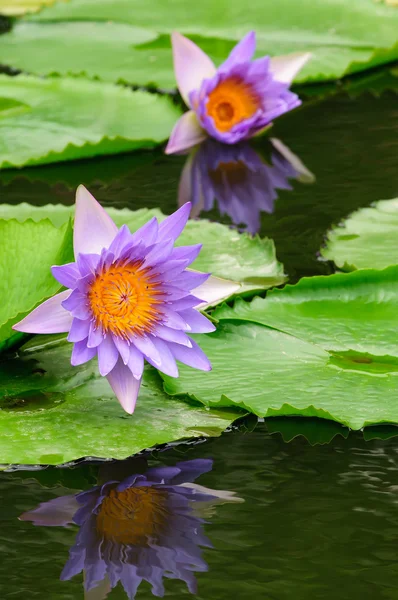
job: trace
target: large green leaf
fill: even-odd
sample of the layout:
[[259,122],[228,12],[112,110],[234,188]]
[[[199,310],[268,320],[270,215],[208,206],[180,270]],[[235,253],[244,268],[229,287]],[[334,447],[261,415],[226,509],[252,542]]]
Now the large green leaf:
[[[9,59],[38,72],[79,72],[78,63],[72,64],[66,45],[64,50],[55,38],[57,30],[68,45],[66,30],[56,29],[58,22],[81,21],[111,21],[140,27],[162,34],[158,39],[144,45],[131,40],[131,51],[135,58],[129,81],[143,85],[154,81],[159,85],[169,87],[173,84],[170,47],[166,35],[175,29],[192,36],[202,36],[204,49],[217,59],[221,59],[234,43],[251,29],[255,29],[258,37],[258,54],[281,54],[296,51],[309,50],[313,51],[313,59],[299,77],[299,81],[334,79],[348,73],[393,60],[398,56],[397,36],[398,14],[394,7],[381,5],[371,0],[354,0],[344,3],[339,0],[300,0],[293,3],[289,0],[256,0],[244,5],[239,2],[204,0],[187,8],[185,0],[174,0],[171,4],[160,0],[148,0],[144,3],[138,0],[72,0],[66,4],[60,3],[31,18],[46,24],[48,28],[40,36],[53,56],[47,58],[40,49],[37,60],[32,55],[32,36],[21,28],[7,44],[20,43],[13,54],[8,53]],[[105,65],[100,63],[94,68],[95,74],[101,77],[110,73],[111,64],[115,65],[115,78],[120,78],[121,70],[110,52]],[[99,48],[102,43],[92,39],[92,53],[102,52]],[[85,67],[90,71],[94,65],[84,58]],[[124,44],[127,48],[127,40],[121,40],[116,55]],[[78,40],[78,46],[84,50],[86,42]],[[55,54],[51,51],[54,42]]]
[[213,314],[216,319],[232,318],[257,322],[317,345],[328,351],[338,352],[351,350],[360,353],[368,353],[379,356],[388,355],[398,357],[398,337],[396,333],[398,326],[398,267],[391,267],[382,271],[372,270],[363,270],[349,273],[303,278],[294,286],[290,285],[269,292],[266,299],[255,298],[251,303],[236,301],[232,314],[230,307],[222,306]]
[[[224,225],[203,220],[193,220],[188,222],[186,227],[178,240],[178,245],[203,244],[200,255],[192,265],[194,269],[205,272],[210,272],[219,277],[239,282],[241,286],[239,293],[243,294],[257,290],[263,290],[283,283],[286,278],[283,272],[283,265],[277,260],[273,241],[267,238],[252,237],[247,234],[242,234]],[[42,207],[36,207],[23,203],[19,205],[0,205],[0,219],[15,218],[23,222],[26,218],[38,220],[48,217],[57,227],[73,215],[74,207],[59,205],[49,205]],[[131,231],[135,231],[152,217],[156,216],[161,220],[165,218],[159,209],[141,209],[134,211],[127,209],[114,209],[110,208],[106,210],[118,226],[127,224]]]
[[20,75],[15,78],[0,74],[0,168],[54,162],[92,156],[107,153],[115,153],[142,147],[151,147],[167,138],[179,112],[167,98],[140,91],[135,91],[82,78],[68,78],[42,79]]
[[135,413],[131,416],[127,415],[119,405],[106,379],[99,376],[96,361],[91,361],[80,367],[70,366],[71,344],[50,336],[43,336],[28,342],[17,359],[4,360],[0,365],[0,463],[47,464],[59,464],[86,456],[113,458],[123,458],[155,445],[192,437],[219,435],[239,414],[233,411],[211,411],[169,398],[162,392],[156,372],[152,369],[146,370]]
[[388,266],[398,264],[398,198],[391,200],[379,201],[374,206],[356,211],[339,226],[331,230],[328,234],[326,245],[321,251],[323,257],[336,263],[336,265],[344,270],[371,268],[382,269]]
[[290,415],[317,416],[335,420],[354,429],[381,422],[398,423],[398,343],[396,339],[398,320],[398,266],[382,271],[364,271],[301,280],[299,284],[271,292],[266,299],[256,299],[251,303],[237,302],[233,308],[223,306],[214,314],[220,321],[216,333],[200,337],[198,341],[212,362],[213,370],[207,377],[181,369],[179,379],[174,381],[165,376],[165,390],[172,394],[185,393],[211,407],[236,405],[250,410],[260,416]]
[[54,294],[61,289],[60,285],[53,277],[50,270],[51,265],[69,262],[73,258],[72,243],[72,230],[71,223],[67,222],[59,229],[48,220],[41,221],[37,223],[30,220],[21,223],[14,220],[0,220],[0,350],[10,346],[21,338],[21,334],[12,330],[12,325],[21,319],[37,305]]

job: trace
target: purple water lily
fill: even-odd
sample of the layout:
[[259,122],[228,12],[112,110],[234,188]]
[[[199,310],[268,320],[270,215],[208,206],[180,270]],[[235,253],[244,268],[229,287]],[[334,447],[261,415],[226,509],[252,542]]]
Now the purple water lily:
[[36,509],[23,514],[20,520],[31,521],[38,526],[65,526],[75,522],[80,528],[74,545],[70,551],[70,557],[61,575],[61,579],[66,580],[83,571],[85,591],[93,591],[89,598],[101,600],[120,580],[129,599],[133,600],[141,581],[150,582],[154,596],[164,596],[163,577],[183,580],[192,594],[196,592],[196,579],[194,573],[206,571],[207,565],[202,556],[202,547],[212,547],[210,542],[203,532],[203,519],[196,513],[202,513],[207,506],[221,502],[242,502],[233,492],[211,490],[193,483],[198,476],[211,470],[213,462],[206,458],[177,463],[174,467],[161,467],[149,469],[144,475],[133,475],[122,481],[110,481],[91,490],[74,495],[61,497],[39,505]]
[[212,139],[207,139],[189,155],[180,178],[178,201],[180,205],[190,200],[193,206],[191,216],[198,216],[202,210],[209,211],[214,207],[214,200],[217,199],[220,214],[227,214],[235,225],[245,225],[248,231],[253,234],[260,229],[260,211],[271,213],[274,208],[274,203],[278,195],[276,189],[292,190],[289,179],[294,178],[307,183],[314,182],[314,177],[297,156],[292,153],[281,141],[274,138],[270,140],[271,150],[271,164],[267,163],[247,142],[241,142],[235,145],[226,145]]
[[299,97],[290,91],[289,87],[294,78],[310,57],[310,53],[298,53],[272,58],[266,56],[252,61],[256,45],[255,32],[250,32],[234,48],[225,62],[217,69],[211,59],[192,41],[175,31],[172,35],[172,41],[175,75],[180,93],[190,110],[181,117],[173,129],[165,153],[179,153],[199,143],[209,136],[227,144],[233,144],[256,135],[271,124],[274,119],[300,105]]
[[186,204],[159,224],[155,217],[132,235],[125,224],[119,230],[107,213],[84,187],[77,189],[74,234],[75,263],[52,267],[53,276],[68,289],[49,299],[14,326],[15,330],[31,333],[55,333],[68,332],[68,340],[74,344],[71,360],[73,366],[82,364],[97,356],[100,374],[106,377],[126,413],[133,413],[143,373],[144,359],[159,370],[173,377],[178,377],[177,360],[192,367],[206,371],[212,369],[208,359],[188,333],[206,333],[215,330],[214,325],[195,308],[201,303],[225,294],[230,282],[208,279],[210,275],[186,269],[200,253],[201,245],[174,247],[175,241],[185,227],[190,211],[190,203]]

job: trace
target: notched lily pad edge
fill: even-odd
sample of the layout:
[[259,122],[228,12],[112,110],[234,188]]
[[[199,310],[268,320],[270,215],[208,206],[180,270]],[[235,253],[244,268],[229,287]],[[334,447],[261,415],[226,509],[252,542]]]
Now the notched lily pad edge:
[[[119,136],[104,136],[97,142],[84,142],[80,144],[69,143],[65,145],[63,149],[58,152],[51,150],[46,154],[42,154],[24,161],[13,161],[4,159],[0,163],[0,169],[5,170],[16,169],[21,169],[28,166],[36,166],[73,161],[107,155],[115,155],[140,150],[150,150],[164,143],[165,139],[158,142],[153,140],[133,140]],[[84,151],[77,157],[72,155],[68,157],[68,153],[73,154],[74,150]],[[117,148],[118,144],[125,144],[125,148]]]
[[[233,408],[235,407],[241,409],[258,417],[266,419],[270,417],[313,417],[334,422],[348,428],[353,431],[360,431],[367,427],[390,425],[398,425],[397,421],[390,420],[375,422],[364,420],[355,424],[346,420],[340,419],[334,416],[332,412],[327,411],[321,408],[316,408],[313,404],[309,404],[306,408],[298,408],[291,404],[284,401],[282,404],[269,407],[264,411],[255,411],[247,405],[243,399],[241,402],[231,401],[227,395],[221,394],[220,398],[209,403],[204,402],[194,394],[177,392],[173,389],[173,385],[169,378],[163,380],[163,390],[170,396],[181,399],[188,398],[192,401],[199,403],[211,409]],[[160,375],[163,379],[161,372]]]

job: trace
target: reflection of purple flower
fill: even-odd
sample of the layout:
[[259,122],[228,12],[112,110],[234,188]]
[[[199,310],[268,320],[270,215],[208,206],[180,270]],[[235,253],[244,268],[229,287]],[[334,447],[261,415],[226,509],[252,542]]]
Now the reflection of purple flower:
[[207,571],[207,565],[202,556],[201,546],[211,547],[211,543],[203,533],[203,520],[194,514],[195,503],[210,503],[221,498],[225,501],[236,500],[231,493],[212,491],[192,483],[199,475],[212,470],[212,460],[198,459],[179,463],[172,467],[161,467],[149,469],[144,475],[133,475],[121,482],[113,481],[73,496],[65,496],[40,505],[35,510],[22,514],[21,519],[32,521],[36,525],[66,525],[72,521],[80,526],[74,546],[70,549],[70,557],[62,572],[61,579],[67,580],[84,570],[85,576],[84,586],[87,591],[98,587],[100,582],[107,581],[112,588],[120,581],[130,599],[134,598],[139,585],[144,580],[151,583],[153,595],[164,596],[163,577],[185,580],[190,592],[194,593],[196,589],[195,571]]
[[192,152],[188,158],[181,176],[179,190],[179,204],[183,204],[189,200],[193,205],[192,215],[198,215],[202,210],[210,211],[213,207],[216,198],[221,214],[227,214],[235,225],[245,224],[249,233],[256,233],[260,227],[260,211],[271,213],[274,208],[274,202],[278,195],[276,189],[291,189],[289,178],[299,178],[304,181],[313,181],[313,176],[293,153],[278,140],[272,139],[272,164],[268,164],[246,141],[232,146],[222,144],[214,140],[208,139]]
[[209,57],[190,40],[175,32],[172,36],[174,66],[178,87],[184,100],[191,110],[184,114],[177,123],[170,137],[166,153],[180,152],[200,142],[208,135],[226,144],[233,144],[253,136],[269,125],[274,119],[296,107],[301,103],[297,95],[288,90],[291,82],[310,57],[310,53],[299,53],[273,58],[266,56],[252,61],[256,45],[255,32],[250,32],[234,48],[225,62],[217,69]]

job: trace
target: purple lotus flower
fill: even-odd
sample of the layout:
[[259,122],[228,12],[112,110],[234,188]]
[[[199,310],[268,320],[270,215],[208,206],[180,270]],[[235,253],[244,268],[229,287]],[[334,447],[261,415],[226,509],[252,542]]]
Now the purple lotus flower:
[[190,204],[185,205],[159,224],[155,217],[132,235],[125,224],[119,230],[109,216],[88,191],[82,185],[77,189],[74,234],[75,263],[52,267],[53,276],[68,289],[44,302],[13,328],[19,331],[33,333],[52,333],[69,332],[68,340],[74,344],[71,360],[72,366],[80,365],[97,356],[100,374],[106,377],[126,413],[133,413],[141,381],[145,359],[159,370],[173,377],[178,377],[177,360],[195,368],[207,371],[211,369],[209,361],[197,344],[186,334],[211,332],[215,329],[213,324],[194,307],[210,299],[214,301],[218,294],[222,297],[231,282],[216,280],[207,282],[209,275],[187,270],[200,251],[201,245],[174,247],[174,242],[183,230],[189,216]]
[[267,56],[252,61],[255,50],[256,41],[254,32],[250,32],[234,48],[225,62],[217,69],[210,58],[194,43],[177,32],[173,32],[172,39],[175,75],[180,93],[190,110],[181,117],[173,129],[165,153],[178,153],[199,143],[209,136],[227,144],[233,144],[256,135],[271,124],[274,119],[300,105],[299,97],[288,89],[291,82],[310,57],[310,53],[298,53],[272,58]]
[[129,599],[133,599],[142,580],[151,583],[153,595],[164,596],[163,577],[184,580],[191,594],[196,592],[195,571],[207,571],[207,565],[202,556],[201,547],[212,547],[211,543],[203,532],[203,519],[195,513],[203,513],[203,508],[219,502],[242,502],[233,492],[211,490],[192,483],[198,476],[211,470],[213,462],[205,458],[177,463],[174,467],[161,467],[149,469],[144,475],[133,475],[121,482],[110,481],[91,490],[74,495],[61,497],[39,505],[36,509],[23,514],[19,519],[32,522],[38,526],[65,526],[75,522],[80,528],[74,545],[70,551],[70,557],[61,575],[61,579],[67,580],[84,570],[84,584],[86,591],[94,590],[90,598],[101,600],[120,580]]
[[178,199],[180,206],[190,200],[193,206],[191,216],[198,216],[202,210],[208,211],[213,208],[215,199],[217,199],[220,213],[228,215],[234,224],[239,225],[244,224],[249,232],[253,234],[260,229],[260,211],[271,213],[274,208],[274,202],[278,196],[276,189],[292,190],[289,178],[298,179],[303,182],[309,183],[314,181],[314,177],[297,156],[292,153],[281,141],[274,138],[269,141],[272,149],[270,165],[246,142],[241,142],[235,145],[226,145],[212,139],[207,139],[189,155],[181,175]]

